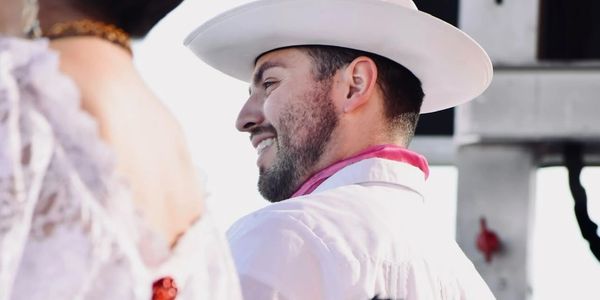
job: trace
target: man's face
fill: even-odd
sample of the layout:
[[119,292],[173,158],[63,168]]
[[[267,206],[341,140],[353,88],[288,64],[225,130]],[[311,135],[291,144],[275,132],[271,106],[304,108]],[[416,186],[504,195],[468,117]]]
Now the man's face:
[[272,202],[284,200],[290,197],[308,177],[318,170],[321,159],[330,144],[330,138],[337,124],[338,120],[333,102],[330,98],[331,80],[315,81],[313,73],[312,59],[299,49],[289,48],[268,53],[260,57],[255,66],[253,83],[250,88],[250,96],[240,112],[236,124],[237,129],[244,132],[249,132],[252,144],[257,149],[259,173],[259,190],[266,199]]

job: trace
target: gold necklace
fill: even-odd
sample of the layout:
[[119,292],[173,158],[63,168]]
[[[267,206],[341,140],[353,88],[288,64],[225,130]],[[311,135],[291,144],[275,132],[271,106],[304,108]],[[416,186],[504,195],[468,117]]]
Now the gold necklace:
[[43,36],[52,39],[56,39],[68,37],[83,36],[91,36],[98,37],[113,43],[121,47],[132,54],[129,35],[122,29],[114,25],[87,19],[67,22],[60,22],[52,25],[48,31],[43,33]]

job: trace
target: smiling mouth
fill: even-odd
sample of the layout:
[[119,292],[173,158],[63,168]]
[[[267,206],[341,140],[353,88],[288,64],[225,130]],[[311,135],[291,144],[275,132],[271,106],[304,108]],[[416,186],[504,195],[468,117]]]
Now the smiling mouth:
[[275,141],[275,138],[268,138],[263,140],[257,145],[256,149],[258,155],[263,154],[261,153],[265,151],[265,149],[272,145]]

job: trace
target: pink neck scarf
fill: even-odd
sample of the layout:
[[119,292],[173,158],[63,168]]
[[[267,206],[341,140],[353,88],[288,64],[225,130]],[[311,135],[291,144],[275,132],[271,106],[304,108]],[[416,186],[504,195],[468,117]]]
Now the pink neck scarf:
[[292,198],[312,193],[320,184],[340,170],[347,166],[362,160],[370,158],[380,158],[407,163],[420,169],[423,171],[425,178],[427,178],[429,174],[429,168],[426,159],[421,155],[396,145],[387,144],[385,145],[379,145],[368,148],[351,157],[341,160],[318,172],[307,180],[292,196]]

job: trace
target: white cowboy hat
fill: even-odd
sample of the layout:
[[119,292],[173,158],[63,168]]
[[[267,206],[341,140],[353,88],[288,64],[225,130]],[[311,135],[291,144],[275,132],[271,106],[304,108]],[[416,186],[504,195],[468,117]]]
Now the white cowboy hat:
[[253,1],[225,12],[204,23],[187,37],[184,43],[201,59],[209,65],[237,79],[250,82],[255,62],[260,55],[278,48],[303,45],[326,45],[343,47],[370,52],[386,57],[408,68],[421,80],[425,96],[421,112],[425,113],[442,110],[468,101],[480,95],[490,83],[492,78],[492,64],[486,52],[466,34],[455,27],[437,18],[418,10],[412,0],[260,0]]

